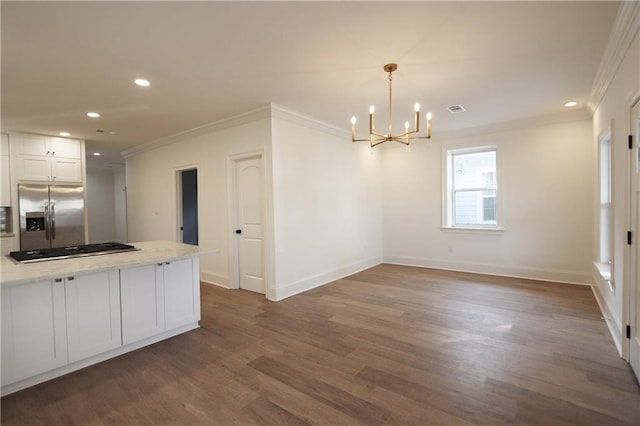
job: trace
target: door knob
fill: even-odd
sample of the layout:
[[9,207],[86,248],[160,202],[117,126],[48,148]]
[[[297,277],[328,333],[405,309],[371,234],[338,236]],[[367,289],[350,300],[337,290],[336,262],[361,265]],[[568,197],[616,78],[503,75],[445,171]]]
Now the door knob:
[[238,229],[234,232],[237,234],[241,234],[242,232],[242,230],[240,229]]

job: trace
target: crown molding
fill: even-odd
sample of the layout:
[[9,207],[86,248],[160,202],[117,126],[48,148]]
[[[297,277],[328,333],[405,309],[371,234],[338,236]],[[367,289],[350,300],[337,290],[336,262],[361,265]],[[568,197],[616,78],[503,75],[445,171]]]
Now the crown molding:
[[287,108],[277,104],[271,103],[251,111],[188,130],[133,147],[120,153],[125,159],[145,152],[188,139],[257,121],[263,119],[278,119],[286,121],[302,126],[340,137],[349,137],[350,133],[347,131],[338,127],[316,119],[310,116]]
[[253,122],[271,117],[271,105],[268,105],[240,114],[175,134],[164,137],[142,144],[121,152],[120,154],[126,159],[145,152],[164,146],[179,142],[188,138],[192,138]]
[[437,135],[433,135],[431,140],[435,142],[445,141],[490,134],[543,126],[564,123],[583,121],[590,119],[590,114],[585,108],[552,114],[530,117],[508,121],[495,123],[483,126],[478,126],[455,130],[439,132]]
[[640,2],[636,0],[625,0],[620,6],[611,32],[597,71],[587,105],[591,114],[593,114],[599,105],[626,55],[631,44],[636,35],[640,30]]
[[286,121],[305,127],[342,138],[350,138],[350,132],[344,129],[317,119],[313,117],[287,108],[277,104],[271,103],[271,117],[275,119],[280,119]]

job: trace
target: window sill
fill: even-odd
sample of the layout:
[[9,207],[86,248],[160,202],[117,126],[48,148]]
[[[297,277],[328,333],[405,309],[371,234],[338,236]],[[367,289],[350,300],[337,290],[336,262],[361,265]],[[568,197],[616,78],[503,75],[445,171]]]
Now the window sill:
[[503,233],[506,229],[499,227],[452,227],[444,226],[440,228],[443,232],[464,233],[480,234],[487,233]]
[[601,278],[606,281],[609,282],[611,279],[611,267],[610,263],[606,263],[594,262],[594,265],[598,271]]
[[611,263],[606,263],[594,262],[594,266],[595,266],[602,280],[606,282],[611,292],[615,292],[615,283],[611,279]]

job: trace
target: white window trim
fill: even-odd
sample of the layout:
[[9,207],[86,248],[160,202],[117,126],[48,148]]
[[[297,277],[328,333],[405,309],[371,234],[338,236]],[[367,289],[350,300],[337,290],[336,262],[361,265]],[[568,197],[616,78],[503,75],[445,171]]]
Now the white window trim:
[[[612,195],[613,185],[612,178],[613,180],[612,157],[613,153],[612,146],[613,134],[610,126],[602,132],[598,138],[597,146],[598,176],[598,191],[597,196],[598,204],[598,243],[597,260],[594,264],[601,278],[608,284],[610,291],[615,292],[615,285],[611,273],[613,269],[613,253],[614,241],[613,236],[614,232],[613,225],[613,200]],[[608,256],[604,256],[602,250],[603,245],[602,228],[601,229],[602,221],[601,214],[602,210],[601,195],[600,190],[602,183],[602,170],[601,166],[602,144],[608,142],[608,147],[609,199],[608,237],[607,246]]]
[[[485,233],[504,232],[503,222],[502,195],[502,174],[501,157],[498,144],[466,145],[448,146],[443,146],[441,154],[442,156],[442,221],[441,230],[448,232],[475,233]],[[496,151],[496,182],[497,186],[496,193],[496,214],[497,216],[496,225],[470,225],[472,226],[459,225],[453,226],[452,213],[452,197],[449,196],[452,190],[451,186],[453,181],[451,165],[453,154],[467,154],[487,151]]]

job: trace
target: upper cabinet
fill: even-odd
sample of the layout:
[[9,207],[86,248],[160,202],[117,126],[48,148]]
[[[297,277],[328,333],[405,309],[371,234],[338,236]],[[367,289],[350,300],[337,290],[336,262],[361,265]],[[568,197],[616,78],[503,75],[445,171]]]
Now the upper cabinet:
[[15,134],[16,148],[18,154],[57,157],[63,157],[68,158],[81,159],[81,150],[80,141],[76,140],[54,137],[50,137],[38,135],[24,134]]
[[81,183],[83,166],[82,155],[82,141],[62,138],[28,134],[12,134],[12,145],[16,153],[16,176],[18,181],[37,181]]
[[9,147],[9,136],[5,133],[1,134],[0,159],[0,207],[11,207],[11,187],[10,170]]

